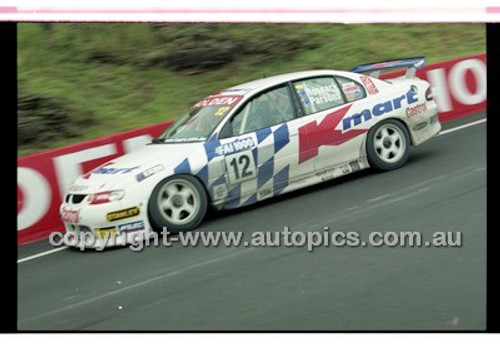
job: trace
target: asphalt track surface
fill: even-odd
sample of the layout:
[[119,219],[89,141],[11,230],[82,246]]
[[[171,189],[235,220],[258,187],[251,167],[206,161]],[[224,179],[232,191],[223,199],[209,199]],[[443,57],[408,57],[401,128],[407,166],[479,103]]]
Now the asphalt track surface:
[[[182,247],[175,243],[170,247],[149,247],[134,253],[127,247],[94,252],[67,249],[18,263],[18,330],[83,331],[211,331],[270,331],[483,330],[486,325],[486,122],[442,135],[412,150],[409,161],[403,168],[388,173],[375,173],[369,170],[331,181],[243,209],[235,210],[211,217],[199,229],[206,231],[245,231],[245,238],[255,231],[282,231],[285,225],[292,231],[322,231],[326,225],[330,231],[357,231],[363,239],[372,231],[420,231],[427,241],[435,231],[462,232],[462,247],[333,247],[318,247],[309,253],[305,247]],[[18,247],[18,258],[22,259],[52,249],[46,240]],[[444,130],[485,118],[485,113],[445,124]]]

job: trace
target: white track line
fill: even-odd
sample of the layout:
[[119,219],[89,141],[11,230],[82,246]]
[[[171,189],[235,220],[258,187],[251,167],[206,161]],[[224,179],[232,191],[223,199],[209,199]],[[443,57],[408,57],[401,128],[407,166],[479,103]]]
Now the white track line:
[[[17,260],[18,264],[47,255],[64,250],[68,248],[67,246],[63,247],[62,247],[37,254]],[[476,121],[443,131],[438,134],[438,136],[450,133],[466,128],[482,123],[486,122],[486,118]]]
[[63,246],[65,247],[61,247],[54,249],[53,249],[40,253],[20,259],[17,260],[18,265],[20,263],[21,263],[34,259],[47,255],[58,252],[64,250],[68,248],[68,246]]
[[31,321],[39,318],[77,308],[114,295],[127,291],[132,290],[157,281],[167,279],[178,275],[184,272],[191,271],[217,262],[235,257],[244,255],[244,254],[258,250],[260,248],[249,248],[246,249],[216,257],[206,259],[200,262],[191,264],[182,268],[176,269],[152,278],[115,290],[104,293],[100,295],[96,296],[50,311],[46,312],[21,320],[22,322]]
[[483,119],[469,123],[449,129],[443,131],[438,134],[438,136],[450,133],[466,128],[482,123],[486,122],[487,118]]

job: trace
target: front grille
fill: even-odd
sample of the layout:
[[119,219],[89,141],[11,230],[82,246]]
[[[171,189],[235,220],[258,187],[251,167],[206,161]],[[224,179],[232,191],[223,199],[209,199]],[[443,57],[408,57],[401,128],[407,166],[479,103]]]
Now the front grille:
[[84,194],[75,194],[73,195],[72,196],[72,202],[75,204],[77,204],[83,201],[83,199],[88,195]]
[[68,203],[78,204],[82,202],[85,198],[88,195],[84,194],[67,194],[65,198],[65,202]]

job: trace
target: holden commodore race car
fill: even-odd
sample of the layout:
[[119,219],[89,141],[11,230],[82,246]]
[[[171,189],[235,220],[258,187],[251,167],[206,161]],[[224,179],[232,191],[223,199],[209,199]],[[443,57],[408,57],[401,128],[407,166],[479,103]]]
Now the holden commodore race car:
[[[435,136],[441,129],[437,109],[429,83],[416,77],[415,72],[425,64],[423,56],[361,65],[349,71],[323,70],[302,71],[265,78],[235,86],[205,97],[194,105],[160,136],[141,149],[112,160],[78,178],[70,187],[60,207],[60,215],[67,233],[91,232],[100,238],[111,235],[124,239],[130,236],[146,236],[148,232],[166,230],[174,232],[193,230],[201,223],[209,206],[219,209],[230,209],[248,205],[298,189],[371,167],[383,171],[392,170],[403,166],[408,159],[410,147],[419,145]],[[406,68],[405,76],[388,80],[377,78],[381,70]]]

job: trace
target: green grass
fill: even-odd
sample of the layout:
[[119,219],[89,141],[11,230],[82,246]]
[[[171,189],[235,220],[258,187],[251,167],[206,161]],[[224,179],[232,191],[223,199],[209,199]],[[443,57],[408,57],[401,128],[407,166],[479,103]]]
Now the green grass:
[[[169,42],[155,37],[150,24],[54,24],[20,23],[18,27],[18,82],[25,92],[57,98],[76,110],[92,114],[97,124],[83,129],[81,135],[75,138],[59,138],[44,146],[27,145],[18,147],[18,156],[94,138],[175,118],[184,110],[204,96],[230,86],[262,77],[292,71],[319,68],[347,70],[360,63],[409,56],[425,55],[430,63],[462,56],[485,52],[485,24],[479,24],[293,24],[221,24],[214,26],[203,24],[185,24],[169,25],[172,33],[210,32],[238,43],[244,47],[265,45],[276,48],[266,55],[250,54],[241,55],[237,60],[219,69],[199,74],[190,75],[158,67],[145,67],[141,64],[148,56],[168,46]],[[280,38],[297,41],[307,47],[309,43],[315,48],[299,49],[296,54],[289,54],[280,42]],[[89,62],[88,57],[96,53],[105,53],[119,60],[120,64],[108,64]]]

